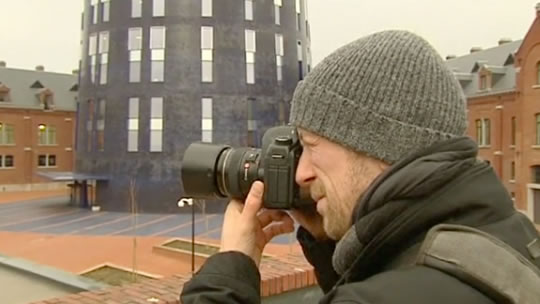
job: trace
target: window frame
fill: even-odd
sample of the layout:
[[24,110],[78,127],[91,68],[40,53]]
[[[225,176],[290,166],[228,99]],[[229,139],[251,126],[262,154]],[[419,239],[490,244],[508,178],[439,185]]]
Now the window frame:
[[[45,154],[38,154],[38,158],[37,167],[40,168],[56,168],[58,167],[58,163],[57,159],[56,154],[51,154],[47,153]],[[45,165],[40,165],[41,157],[44,156],[45,158]],[[54,159],[54,163],[52,166],[51,163],[51,159]]]
[[[15,158],[13,154],[0,154],[0,169],[4,170],[5,169],[14,169],[15,167]],[[7,160],[6,162],[7,157],[10,157],[11,159],[11,164],[10,166],[6,166]]]
[[[10,123],[0,122],[0,146],[12,146],[16,145],[15,132],[15,125]],[[9,141],[10,137],[8,134],[10,134],[11,134],[12,142]],[[8,133],[8,127],[11,131]]]
[[[58,146],[58,140],[57,138],[58,130],[55,125],[39,124],[38,125],[38,132],[37,145],[40,146]],[[52,136],[53,140],[50,140]],[[40,127],[43,126],[43,129]]]
[[536,65],[536,86],[540,86],[540,60]]

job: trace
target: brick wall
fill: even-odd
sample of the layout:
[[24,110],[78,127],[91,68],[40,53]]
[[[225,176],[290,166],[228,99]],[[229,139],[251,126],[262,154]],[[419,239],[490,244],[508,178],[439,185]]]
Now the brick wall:
[[[14,168],[6,169],[0,169],[0,184],[25,184],[46,182],[46,180],[37,176],[36,171],[72,171],[73,167],[75,116],[74,112],[59,111],[45,112],[41,110],[30,110],[2,108],[2,113],[0,122],[13,125],[14,129],[15,145],[0,145],[0,155],[14,155]],[[38,128],[39,124],[52,125],[56,127],[56,138],[57,144],[52,146],[44,146],[38,145]],[[38,154],[51,154],[56,156],[56,167],[52,168],[38,168]]]
[[[121,287],[115,287],[104,290],[83,292],[60,298],[49,299],[32,303],[33,304],[117,304],[137,303],[146,304],[150,303],[169,304],[180,304],[179,297],[183,284],[189,280],[191,276],[190,274],[180,274],[168,278],[143,282]],[[303,256],[294,254],[290,254],[282,257],[263,260],[260,267],[261,273],[261,296],[264,297],[276,295],[289,291],[316,285],[316,280],[312,266],[308,264]]]
[[[475,139],[477,138],[475,120],[486,118],[491,120],[491,145],[479,148],[479,157],[489,161],[509,192],[515,196],[516,207],[526,212],[534,218],[535,208],[540,211],[540,202],[535,202],[530,193],[529,184],[533,183],[532,167],[540,164],[540,147],[537,143],[537,135],[536,114],[540,114],[540,88],[538,77],[537,65],[540,61],[540,12],[539,12],[515,57],[516,79],[516,89],[512,92],[469,98],[468,103],[469,128],[468,135]],[[512,117],[516,118],[515,145],[512,145]],[[515,177],[513,180],[511,174],[513,161],[515,165]],[[540,212],[537,212],[536,222],[540,224]]]

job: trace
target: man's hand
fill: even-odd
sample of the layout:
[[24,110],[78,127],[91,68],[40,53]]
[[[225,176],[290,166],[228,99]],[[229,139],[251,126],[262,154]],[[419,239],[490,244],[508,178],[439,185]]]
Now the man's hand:
[[325,240],[329,238],[324,230],[323,223],[323,219],[321,215],[316,211],[315,205],[311,206],[298,209],[291,210],[290,213],[295,220],[305,229],[317,240]]
[[255,262],[257,266],[259,266],[263,250],[267,243],[276,236],[282,234],[294,232],[294,223],[291,217],[285,212],[277,210],[265,210],[259,211],[262,207],[263,200],[264,186],[262,182],[256,181],[252,186],[244,204],[236,200],[232,200],[229,204],[226,210],[222,230],[221,246],[220,251],[238,251],[243,253],[252,258]]

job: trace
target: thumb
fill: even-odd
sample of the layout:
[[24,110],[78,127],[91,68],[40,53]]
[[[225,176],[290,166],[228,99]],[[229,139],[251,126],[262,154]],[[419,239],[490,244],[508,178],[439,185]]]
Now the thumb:
[[253,183],[249,193],[245,201],[245,205],[243,211],[243,215],[250,217],[255,217],[262,206],[263,197],[264,191],[264,185],[261,181],[257,181]]

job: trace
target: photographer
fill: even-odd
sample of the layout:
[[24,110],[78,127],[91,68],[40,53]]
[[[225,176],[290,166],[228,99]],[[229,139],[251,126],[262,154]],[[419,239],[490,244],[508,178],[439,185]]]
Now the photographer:
[[466,101],[458,82],[440,57],[427,42],[411,33],[399,31],[387,31],[368,36],[342,47],[326,58],[299,84],[293,97],[290,123],[297,128],[303,149],[296,172],[296,182],[300,187],[309,189],[317,212],[261,210],[264,184],[255,182],[245,202],[232,200],[226,211],[222,234],[221,252],[209,258],[192,280],[184,285],[181,297],[182,303],[260,303],[260,276],[258,269],[264,247],[274,236],[294,231],[293,218],[301,225],[296,234],[307,260],[314,266],[319,285],[326,294],[320,303],[538,303],[540,248],[538,233],[530,221],[514,208],[511,198],[489,165],[477,159],[477,144],[465,135],[467,126]]

